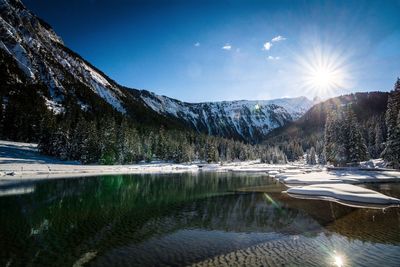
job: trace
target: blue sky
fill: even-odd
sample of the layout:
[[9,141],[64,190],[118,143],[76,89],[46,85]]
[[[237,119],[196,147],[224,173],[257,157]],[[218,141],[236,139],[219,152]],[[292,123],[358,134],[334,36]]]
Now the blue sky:
[[72,0],[66,1],[40,0],[24,0],[25,4],[39,16],[51,24],[67,45],[119,83],[125,86],[148,90],[189,102],[246,99],[265,99],[305,95],[311,98],[317,95],[324,97],[358,91],[389,91],[400,73],[400,0],[364,1],[250,1],[186,1]]

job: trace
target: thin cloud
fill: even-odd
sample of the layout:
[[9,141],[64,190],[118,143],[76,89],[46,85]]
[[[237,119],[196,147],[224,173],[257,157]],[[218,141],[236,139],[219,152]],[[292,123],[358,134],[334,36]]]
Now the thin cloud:
[[274,42],[277,42],[286,40],[286,38],[280,35],[279,35],[275,37],[270,41]]
[[267,59],[270,60],[278,60],[281,58],[279,56],[273,57],[275,56],[268,56]]
[[227,44],[223,46],[222,49],[225,50],[231,50],[232,46],[229,44]]
[[263,49],[263,50],[267,50],[266,51],[270,50],[272,46],[271,42],[266,42],[265,44],[264,42]]
[[200,45],[199,41],[198,43],[197,41],[194,45],[195,47],[199,47]]

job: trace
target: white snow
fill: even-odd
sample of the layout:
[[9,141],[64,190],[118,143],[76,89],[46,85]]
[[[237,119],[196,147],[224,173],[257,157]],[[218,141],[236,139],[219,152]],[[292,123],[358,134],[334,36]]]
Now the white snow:
[[86,64],[82,62],[83,67],[89,72],[91,76],[96,82],[104,87],[110,87],[111,85],[106,79],[90,67]]
[[119,100],[116,97],[110,89],[106,88],[103,86],[94,82],[93,81],[92,85],[96,90],[99,96],[102,98],[111,105],[117,110],[122,113],[126,113],[126,111]]
[[52,100],[45,98],[46,103],[45,103],[48,109],[52,111],[53,113],[57,115],[63,113],[65,110],[65,108],[60,104]]
[[356,185],[366,183],[380,183],[400,181],[400,172],[395,170],[389,171],[362,170],[351,168],[344,169],[332,170],[329,171],[325,169],[318,172],[303,172],[299,170],[277,174],[275,178],[290,188],[286,192],[295,197],[324,199],[341,203],[349,206],[366,207],[371,207],[371,205],[400,205],[400,200],[395,198],[389,197],[382,194]]
[[198,119],[199,115],[195,113],[191,110],[189,106],[184,103],[174,99],[163,96],[157,95],[153,93],[150,93],[152,97],[142,96],[142,100],[152,109],[158,113],[163,114],[167,113],[168,114],[177,117],[184,114],[186,116],[186,120],[188,120],[195,124],[195,121]]
[[292,115],[293,119],[297,119],[301,116],[313,105],[312,101],[305,97],[298,97],[296,98],[284,98],[272,100],[270,100],[271,104],[274,104],[280,106],[284,108]]
[[385,161],[381,158],[377,159],[373,159],[366,161],[360,163],[360,167],[370,169],[376,169],[385,168],[386,166],[386,165]]
[[261,101],[247,100],[231,101],[213,102],[191,103],[183,102],[163,96],[148,92],[141,95],[142,100],[152,109],[158,113],[171,115],[175,117],[183,119],[198,128],[203,124],[207,127],[210,134],[217,134],[223,129],[225,125],[236,130],[239,135],[245,137],[248,132],[250,136],[254,135],[255,131],[265,135],[273,129],[283,125],[285,121],[296,119],[306,112],[312,105],[311,101],[304,97],[292,98],[287,98]]
[[336,200],[347,202],[351,205],[351,204],[359,206],[363,203],[366,204],[391,205],[400,205],[400,200],[392,197],[390,197],[375,191],[357,186],[348,184],[318,184],[314,185],[310,185],[298,187],[288,188],[287,193],[296,195],[298,197],[305,196],[309,196],[316,197],[321,199]]
[[31,185],[25,187],[9,188],[0,188],[0,197],[5,196],[15,195],[28,194],[32,193],[35,191],[35,187]]
[[322,184],[345,183],[350,184],[354,184],[376,182],[388,182],[400,180],[400,171],[377,171],[355,170],[338,170],[330,171],[324,170],[319,172],[309,172],[311,173],[302,172],[292,173],[288,172],[276,175],[276,178],[280,181],[290,186],[301,185]]

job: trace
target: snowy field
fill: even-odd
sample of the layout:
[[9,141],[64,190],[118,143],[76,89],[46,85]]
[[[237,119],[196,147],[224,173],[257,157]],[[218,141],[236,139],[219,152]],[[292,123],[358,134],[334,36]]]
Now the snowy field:
[[128,165],[82,165],[77,162],[67,162],[40,155],[35,144],[4,141],[0,141],[0,186],[21,181],[101,175],[122,174],[191,172],[204,171],[229,172],[249,172],[266,174],[285,184],[288,188],[287,193],[293,197],[322,199],[332,201],[338,201],[344,204],[355,206],[373,205],[400,206],[400,200],[386,196],[377,192],[360,187],[355,185],[363,183],[400,182],[400,171],[381,169],[382,164],[378,161],[368,163],[368,169],[349,168],[328,170],[323,166],[316,165],[312,166],[299,163],[293,163],[281,165],[262,163],[258,161],[239,162],[218,164],[207,164],[199,163],[183,164],[165,163],[159,162]]

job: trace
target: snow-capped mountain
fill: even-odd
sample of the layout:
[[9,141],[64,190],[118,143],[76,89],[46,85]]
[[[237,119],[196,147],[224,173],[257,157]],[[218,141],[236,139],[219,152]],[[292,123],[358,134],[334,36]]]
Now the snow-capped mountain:
[[207,132],[208,134],[239,138],[249,141],[255,142],[259,141],[272,130],[296,119],[302,115],[312,106],[312,102],[305,97],[276,99],[272,100],[254,101],[243,100],[237,101],[210,102],[198,103],[186,103],[163,96],[160,96],[150,92],[142,91],[140,95],[141,99],[152,109],[160,114],[176,117],[184,121],[192,127],[200,131]]
[[18,0],[0,0],[0,34],[1,38],[0,47],[2,73],[6,74],[1,79],[2,84],[35,84],[44,85],[49,92],[39,92],[45,101],[47,106],[56,114],[64,112],[67,107],[67,103],[75,102],[85,112],[98,112],[99,104],[111,106],[115,110],[141,123],[154,124],[160,123],[179,125],[210,134],[256,142],[260,140],[270,131],[300,117],[312,106],[313,102],[304,97],[294,98],[287,98],[263,101],[232,101],[197,103],[187,103],[164,96],[160,96],[145,90],[130,89],[119,85],[81,57],[66,47],[61,39],[48,24],[33,14]]
[[48,86],[51,99],[47,99],[50,107],[57,110],[67,94],[71,87],[78,83],[85,85],[120,112],[125,112],[122,102],[123,95],[118,85],[93,67],[77,55],[65,47],[61,38],[57,36],[50,26],[26,9],[24,5],[18,0],[0,0],[1,23],[0,33],[1,39],[0,48],[13,57],[30,82],[42,82]]

